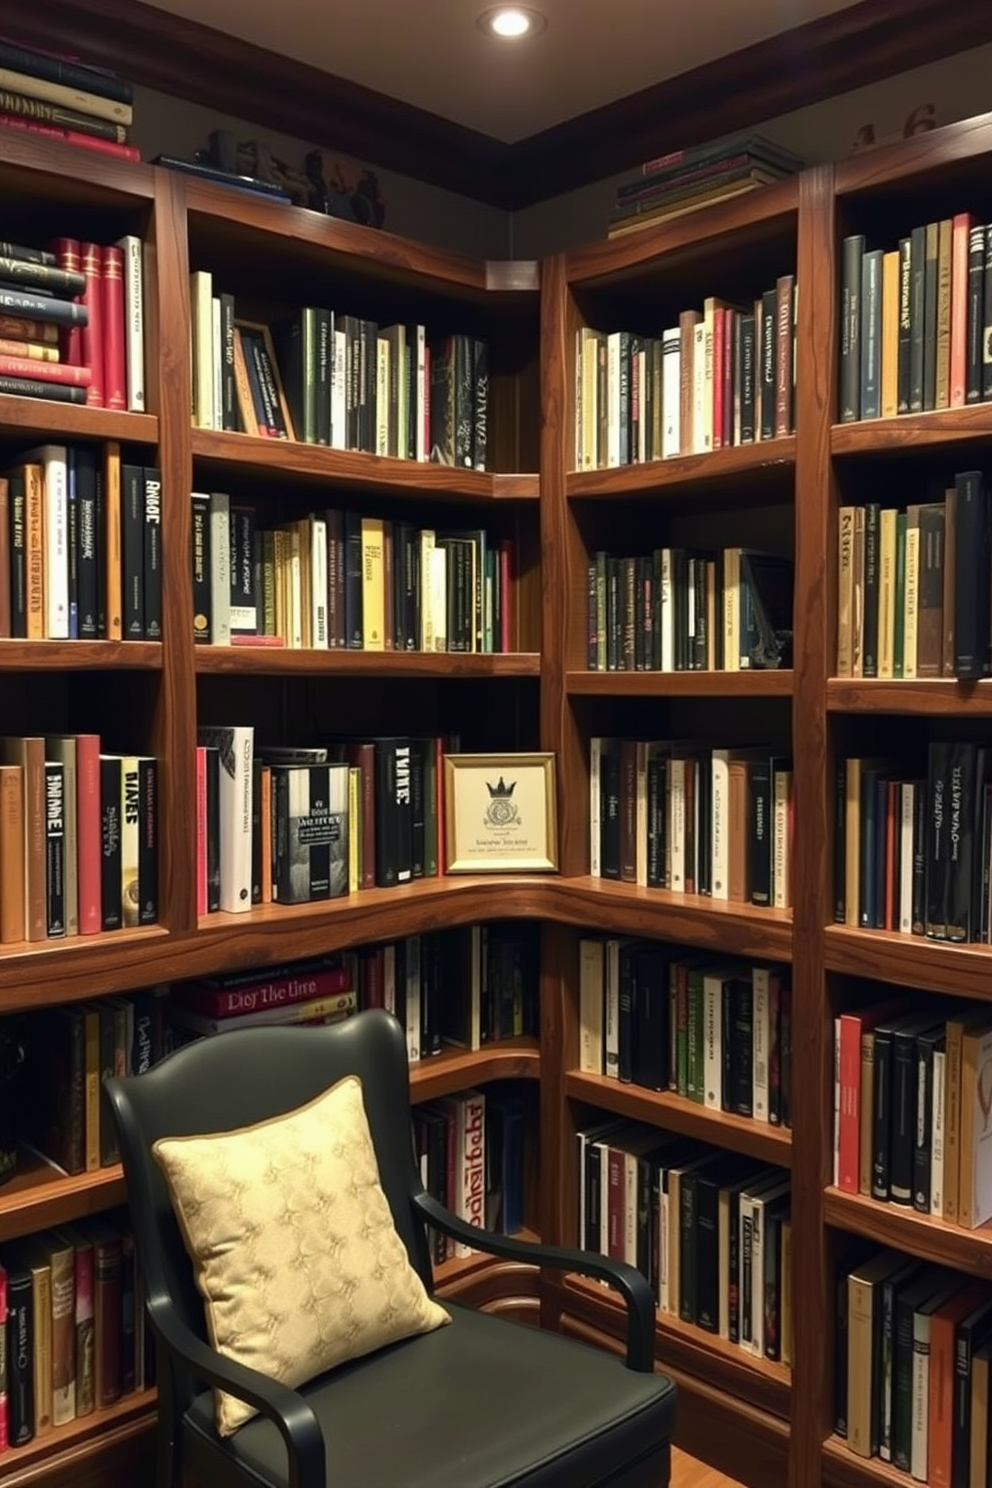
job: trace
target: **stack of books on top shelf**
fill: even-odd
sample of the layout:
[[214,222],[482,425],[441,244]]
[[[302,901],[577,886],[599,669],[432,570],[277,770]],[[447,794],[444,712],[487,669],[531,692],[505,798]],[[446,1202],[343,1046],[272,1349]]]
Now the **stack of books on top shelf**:
[[957,407],[992,399],[992,362],[988,352],[992,321],[992,228],[977,222],[971,212],[960,212],[954,216],[914,227],[893,249],[869,248],[864,233],[844,238],[841,258],[840,421],[846,422]]
[[655,335],[580,327],[575,338],[575,470],[611,468],[710,451],[789,436],[795,427],[795,340],[797,288],[794,274],[785,274],[769,289],[748,304],[734,305],[713,295],[705,298],[703,311],[685,310],[678,315],[678,324]]
[[669,1091],[710,1110],[727,1112],[776,1126],[791,1128],[791,987],[787,969],[753,965],[727,958],[717,962],[703,954],[677,958],[666,945],[644,940],[587,938],[580,941],[580,1070],[658,1091]]
[[0,240],[0,393],[49,399],[123,411],[145,411],[144,368],[143,247],[140,238],[128,234],[110,246],[61,236],[45,248]]
[[141,158],[137,148],[127,143],[129,129],[133,121],[133,84],[109,71],[0,40],[0,129],[21,130],[70,143],[78,147],[135,162]]
[[980,471],[958,472],[939,499],[913,503],[905,511],[871,502],[863,506],[842,506],[838,515],[838,594],[837,675],[842,677],[982,679],[990,674],[990,512],[988,484]]
[[803,162],[791,152],[759,135],[743,135],[669,153],[643,163],[637,176],[617,187],[615,207],[610,217],[608,232],[610,238],[633,232],[657,222],[682,216],[718,201],[728,199],[802,170]]
[[905,1473],[907,1483],[981,1486],[988,1482],[989,1441],[988,1428],[989,1349],[992,1332],[992,1286],[894,1250],[870,1252],[850,1273],[839,1276],[837,1291],[838,1336],[835,1351],[835,1427],[851,1452],[863,1458],[879,1457]]

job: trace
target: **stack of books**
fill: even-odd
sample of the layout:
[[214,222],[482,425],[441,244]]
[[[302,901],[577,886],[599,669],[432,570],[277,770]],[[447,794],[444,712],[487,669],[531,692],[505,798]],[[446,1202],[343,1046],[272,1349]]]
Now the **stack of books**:
[[732,197],[802,170],[803,162],[789,151],[758,135],[741,135],[664,155],[643,163],[637,177],[618,186],[615,206],[608,225],[609,238],[636,231],[661,220],[688,214],[711,203]]
[[128,143],[128,130],[133,122],[133,85],[110,71],[16,45],[0,39],[0,128],[20,129],[135,162],[141,158],[138,149]]

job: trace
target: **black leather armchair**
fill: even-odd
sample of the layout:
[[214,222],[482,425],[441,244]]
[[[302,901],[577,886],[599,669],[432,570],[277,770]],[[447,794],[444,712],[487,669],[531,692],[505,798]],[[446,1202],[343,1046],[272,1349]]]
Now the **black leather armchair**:
[[[234,1032],[186,1046],[140,1077],[106,1081],[116,1119],[148,1312],[158,1340],[160,1408],[157,1488],[180,1488],[184,1471],[205,1488],[522,1488],[662,1488],[669,1482],[669,1444],[675,1412],[675,1386],[653,1370],[654,1302],[641,1273],[605,1258],[516,1241],[466,1226],[424,1191],[412,1150],[407,1057],[401,1028],[391,1015],[372,1010],[328,1029],[272,1028]],[[359,1076],[382,1183],[397,1230],[429,1291],[433,1286],[426,1231],[429,1224],[496,1255],[592,1275],[608,1281],[624,1295],[628,1317],[626,1362],[569,1339],[446,1303],[453,1323],[340,1366],[295,1391],[214,1351],[206,1339],[203,1308],[163,1177],[149,1149],[158,1138],[233,1130],[294,1109],[350,1073]],[[260,1413],[224,1440],[215,1431],[212,1390],[215,1385],[253,1404]]]

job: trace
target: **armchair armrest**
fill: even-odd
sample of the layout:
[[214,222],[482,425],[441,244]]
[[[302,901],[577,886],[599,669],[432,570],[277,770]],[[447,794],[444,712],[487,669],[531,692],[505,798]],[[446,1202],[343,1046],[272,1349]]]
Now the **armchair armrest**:
[[477,1249],[508,1259],[590,1276],[605,1281],[622,1294],[627,1310],[627,1367],[640,1372],[652,1372],[654,1364],[655,1304],[648,1282],[637,1269],[624,1262],[574,1249],[553,1247],[497,1234],[465,1223],[425,1190],[415,1194],[413,1200],[422,1217],[433,1226],[454,1239]]
[[184,1323],[164,1298],[148,1297],[148,1313],[165,1347],[195,1375],[211,1386],[224,1390],[249,1404],[274,1423],[286,1444],[288,1459],[288,1479],[290,1488],[326,1488],[325,1448],[322,1433],[312,1409],[297,1392],[285,1384],[216,1351],[203,1341]]

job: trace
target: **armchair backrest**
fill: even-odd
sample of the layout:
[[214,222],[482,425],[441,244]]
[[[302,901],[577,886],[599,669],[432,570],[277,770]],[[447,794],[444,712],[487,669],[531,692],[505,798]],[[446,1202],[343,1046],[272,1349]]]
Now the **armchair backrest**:
[[415,1215],[411,1197],[421,1188],[411,1140],[408,1061],[403,1033],[395,1017],[381,1010],[369,1010],[330,1027],[269,1027],[223,1033],[185,1046],[139,1077],[109,1079],[105,1085],[116,1118],[137,1250],[152,1317],[158,1306],[172,1307],[201,1338],[205,1338],[203,1306],[162,1174],[150,1150],[159,1137],[198,1135],[238,1129],[300,1107],[349,1074],[359,1076],[382,1185],[410,1259],[430,1291],[432,1279],[424,1226]]

